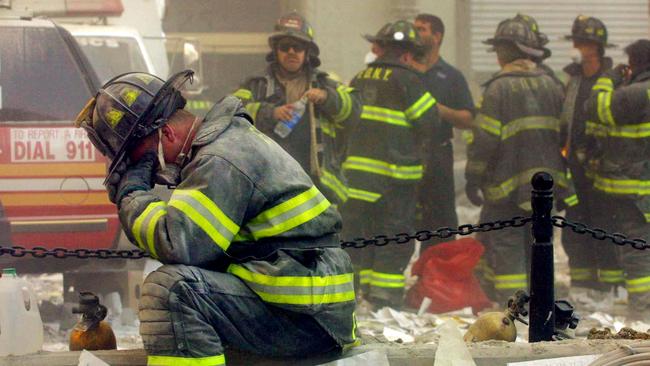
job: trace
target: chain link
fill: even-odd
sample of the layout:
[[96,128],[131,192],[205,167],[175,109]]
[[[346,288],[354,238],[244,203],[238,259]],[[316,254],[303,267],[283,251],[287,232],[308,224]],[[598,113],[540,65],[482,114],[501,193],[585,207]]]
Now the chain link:
[[629,239],[625,234],[619,233],[611,233],[599,228],[591,228],[584,224],[579,222],[573,222],[561,216],[552,216],[552,222],[554,226],[564,229],[569,229],[578,234],[592,236],[594,239],[603,241],[605,240],[609,240],[615,244],[620,246],[629,245],[638,250],[650,249],[650,245],[645,240],[637,238],[633,239]]
[[[531,217],[516,216],[509,220],[500,220],[475,224],[465,224],[456,228],[444,227],[432,231],[426,230],[419,231],[414,234],[400,233],[393,236],[379,235],[369,238],[359,238],[347,241],[341,241],[341,247],[358,249],[370,246],[383,246],[391,244],[405,244],[415,240],[424,242],[433,238],[448,239],[455,235],[466,236],[470,234],[501,230],[512,227],[521,227],[533,221]],[[140,259],[149,257],[149,253],[139,250],[86,249],[88,248],[70,249],[60,247],[51,249],[39,246],[30,249],[20,246],[4,247],[0,246],[0,256],[7,255],[14,257],[23,257],[30,255],[35,258],[53,257],[58,259],[71,258],[86,259],[90,258],[107,259]],[[602,229],[589,227],[582,223],[570,221],[560,216],[552,216],[552,222],[554,226],[564,229],[569,229],[578,234],[589,235],[598,240],[609,240],[620,246],[629,245],[638,250],[644,250],[650,248],[644,239],[629,239],[626,235],[619,233],[609,233]]]
[[405,233],[396,234],[392,237],[381,235],[375,236],[371,238],[359,238],[347,241],[341,241],[341,247],[360,249],[371,245],[382,246],[392,243],[399,244],[404,244],[413,240],[417,240],[423,242],[435,238],[447,239],[455,235],[465,236],[475,233],[479,233],[500,230],[512,227],[521,227],[531,222],[533,218],[529,217],[518,216],[508,220],[499,220],[492,222],[486,222],[478,224],[466,224],[462,225],[457,228],[445,227],[430,231],[426,230],[420,231],[412,235]]

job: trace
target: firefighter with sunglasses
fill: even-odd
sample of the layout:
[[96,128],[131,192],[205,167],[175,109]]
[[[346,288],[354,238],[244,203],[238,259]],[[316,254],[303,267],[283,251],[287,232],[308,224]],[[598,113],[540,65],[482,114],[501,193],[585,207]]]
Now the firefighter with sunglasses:
[[345,202],[348,197],[346,186],[340,174],[340,167],[345,147],[345,122],[357,114],[359,106],[358,98],[352,89],[331,79],[328,74],[317,69],[320,64],[318,47],[314,40],[314,33],[312,28],[300,14],[293,12],[278,19],[273,33],[268,40],[271,51],[267,56],[268,66],[265,72],[247,79],[234,95],[242,100],[255,122],[256,127],[274,140],[299,162],[330,200],[337,203]]

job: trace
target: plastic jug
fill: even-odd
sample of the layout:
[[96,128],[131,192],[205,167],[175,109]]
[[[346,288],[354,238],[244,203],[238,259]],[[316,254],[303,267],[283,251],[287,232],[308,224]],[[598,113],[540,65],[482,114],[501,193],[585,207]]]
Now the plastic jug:
[[42,350],[43,340],[43,327],[35,294],[30,283],[17,277],[15,269],[11,268],[4,268],[0,280],[0,356],[15,355],[22,355],[36,352]]

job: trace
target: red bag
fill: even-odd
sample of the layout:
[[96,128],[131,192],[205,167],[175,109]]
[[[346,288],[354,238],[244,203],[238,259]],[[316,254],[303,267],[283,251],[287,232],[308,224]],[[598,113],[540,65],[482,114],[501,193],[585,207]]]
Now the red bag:
[[442,313],[461,309],[468,306],[472,307],[474,313],[492,305],[481,288],[477,279],[474,275],[473,270],[484,251],[483,244],[472,238],[464,238],[454,241],[442,243],[429,248],[424,252],[413,266],[411,274],[419,276],[418,282],[408,291],[406,299],[410,307],[419,308],[424,297],[428,297],[433,301],[427,310],[432,313]]

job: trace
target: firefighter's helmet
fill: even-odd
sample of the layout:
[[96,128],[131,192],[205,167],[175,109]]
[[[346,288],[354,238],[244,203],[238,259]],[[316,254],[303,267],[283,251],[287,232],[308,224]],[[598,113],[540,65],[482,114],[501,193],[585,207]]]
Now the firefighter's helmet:
[[101,153],[111,160],[109,175],[124,158],[129,148],[137,141],[163,126],[174,113],[185,106],[186,100],[181,94],[181,88],[195,73],[191,70],[185,70],[174,75],[166,82],[154,75],[142,72],[132,72],[119,75],[108,81],[86,105],[78,115],[76,121],[77,127],[83,127],[87,133],[90,140]]
[[598,18],[580,15],[574,20],[571,31],[571,35],[565,36],[565,39],[570,40],[587,41],[594,42],[605,48],[611,48],[617,46],[608,42],[608,33],[605,24]]
[[274,54],[276,43],[281,39],[287,37],[291,37],[307,43],[309,45],[308,56],[310,66],[315,67],[320,66],[320,61],[318,57],[320,52],[319,48],[314,40],[314,33],[313,29],[303,16],[294,11],[279,18],[274,28],[274,31],[268,39],[269,46],[271,47],[272,51],[267,57],[267,61],[272,61],[276,58]]
[[368,41],[373,42],[402,44],[414,49],[415,50],[419,50],[423,45],[420,37],[414,26],[410,21],[400,20],[393,23],[389,23],[385,25],[379,30],[375,36],[365,37]]
[[536,35],[538,43],[538,48],[544,52],[542,59],[549,58],[552,54],[551,50],[544,46],[549,43],[548,36],[540,30],[538,23],[534,17],[522,13],[518,13],[513,19],[523,23],[527,25],[532,32]]
[[487,39],[482,43],[494,46],[500,43],[505,42],[513,43],[522,52],[534,58],[540,58],[544,56],[544,51],[540,49],[538,40],[536,35],[525,22],[512,18],[500,22],[495,33],[494,37]]
[[387,23],[379,29],[375,35],[367,34],[363,35],[363,38],[372,43],[379,42],[377,43],[388,41],[391,35],[393,34],[389,34],[391,28],[393,24],[389,22],[390,23]]

